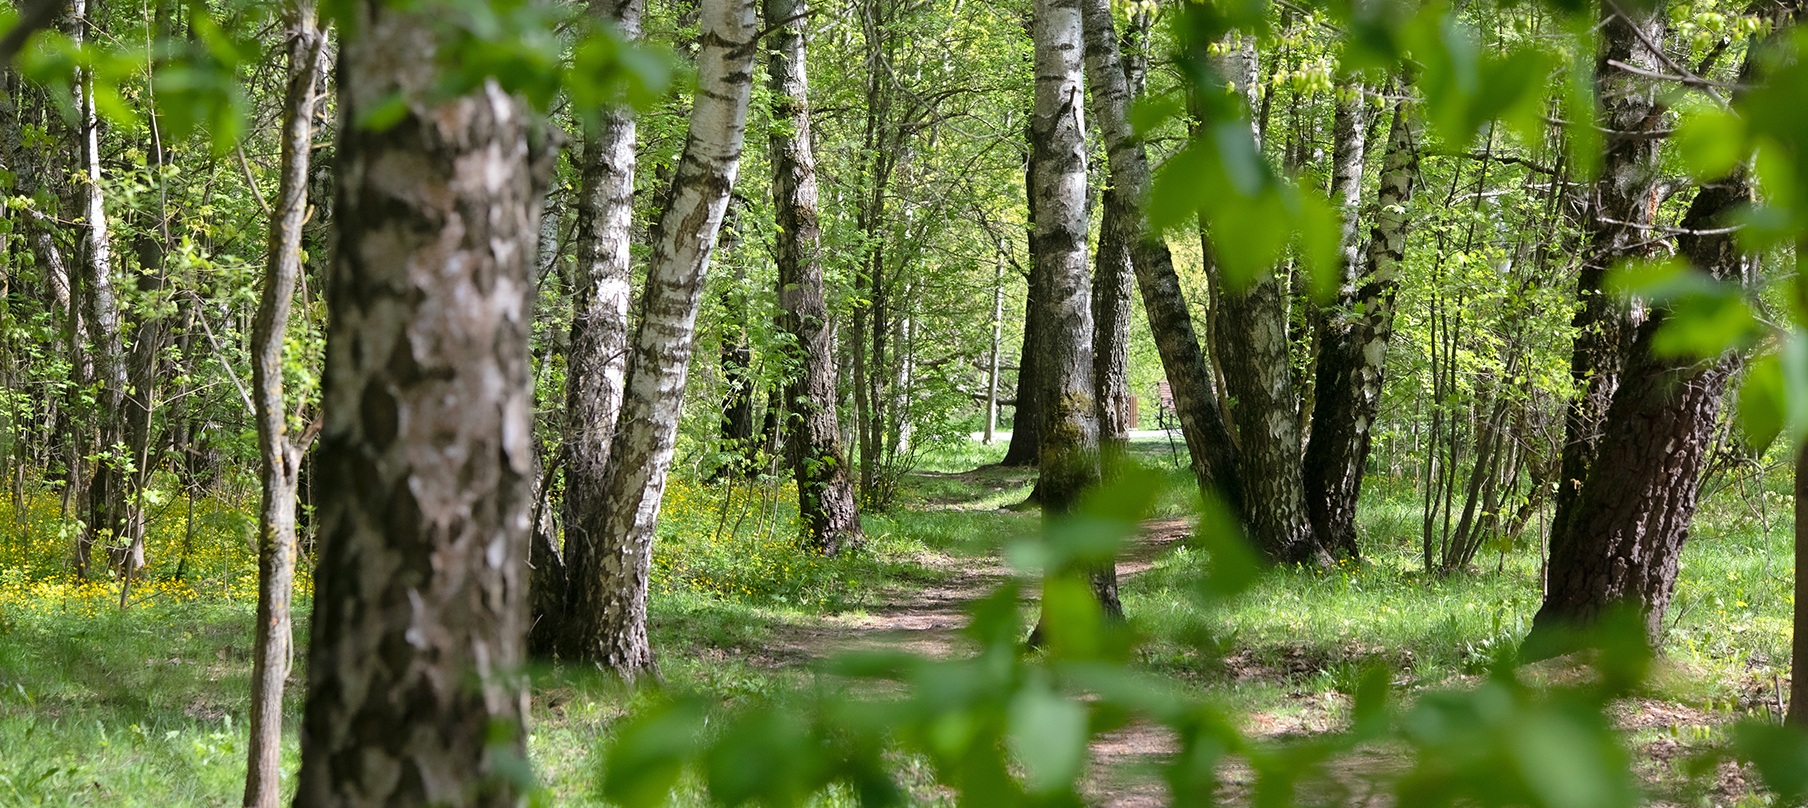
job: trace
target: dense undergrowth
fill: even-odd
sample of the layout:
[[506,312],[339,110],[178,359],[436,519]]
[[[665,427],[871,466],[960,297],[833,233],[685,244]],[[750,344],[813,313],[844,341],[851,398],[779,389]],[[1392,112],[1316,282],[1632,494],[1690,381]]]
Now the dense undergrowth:
[[[228,805],[240,799],[255,571],[249,486],[161,503],[148,525],[148,567],[120,610],[118,581],[74,585],[67,580],[70,527],[53,492],[27,493],[22,509],[0,502],[0,805]],[[1251,715],[1285,718],[1340,702],[1315,696],[1350,692],[1364,670],[1380,665],[1407,690],[1463,682],[1512,649],[1538,605],[1537,540],[1479,558],[1476,570],[1442,579],[1419,570],[1418,503],[1408,481],[1377,481],[1361,514],[1365,561],[1329,569],[1272,572],[1224,609],[1207,612],[1184,594],[1208,562],[1184,543],[1122,586],[1144,667]],[[1035,528],[1033,516],[1007,509],[1028,494],[1032,471],[979,467],[996,459],[1003,447],[971,447],[926,459],[891,512],[867,515],[868,548],[834,560],[796,552],[794,493],[777,480],[736,487],[675,480],[666,499],[653,575],[652,632],[668,687],[705,692],[727,704],[761,702],[814,680],[808,660],[772,647],[775,636],[903,601],[945,576],[948,556],[988,556]],[[1788,661],[1791,569],[1787,480],[1780,472],[1752,475],[1706,500],[1682,564],[1662,674],[1646,686],[1647,695],[1718,714],[1768,715]],[[604,739],[640,698],[591,673],[565,665],[535,670],[534,757],[557,804],[590,804]],[[1164,442],[1138,444],[1141,461],[1166,467],[1172,489],[1157,501],[1160,516],[1184,516],[1193,505],[1187,479]],[[289,716],[298,713],[302,660],[290,678]],[[303,563],[298,604],[305,614],[310,581]],[[698,786],[687,781],[681,802],[701,799]],[[899,759],[906,781],[917,761]],[[287,765],[296,765],[291,729]]]

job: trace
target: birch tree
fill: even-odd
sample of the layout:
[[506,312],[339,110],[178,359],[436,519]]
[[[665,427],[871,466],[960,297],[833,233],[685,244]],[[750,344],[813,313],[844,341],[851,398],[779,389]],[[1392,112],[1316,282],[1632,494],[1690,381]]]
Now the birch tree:
[[606,471],[600,527],[568,538],[572,558],[559,653],[567,658],[587,660],[630,679],[656,673],[656,663],[646,633],[646,602],[654,529],[673,453],[706,268],[738,173],[752,80],[754,10],[750,0],[706,0],[700,5],[701,49],[698,59],[698,83],[685,147],[674,175],[670,200],[659,220],[649,266],[642,322],[631,343],[623,404]]
[[518,774],[525,753],[525,554],[536,450],[531,437],[528,340],[540,202],[550,161],[530,141],[532,125],[524,105],[487,78],[466,94],[444,97],[439,80],[448,37],[432,17],[443,8],[362,0],[347,7],[337,82],[341,115],[336,179],[338,239],[328,286],[329,323],[323,385],[324,426],[317,460],[320,531],[296,805],[315,806],[515,806],[526,798]]

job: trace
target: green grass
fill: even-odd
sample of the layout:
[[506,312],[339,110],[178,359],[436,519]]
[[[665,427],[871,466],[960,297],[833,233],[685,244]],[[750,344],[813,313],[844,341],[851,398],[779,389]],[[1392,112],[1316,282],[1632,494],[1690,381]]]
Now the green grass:
[[[251,613],[243,576],[251,557],[233,501],[203,502],[186,584],[173,581],[167,565],[180,522],[163,522],[144,599],[122,614],[112,585],[72,588],[58,580],[59,524],[36,498],[27,519],[16,520],[0,506],[0,597],[0,805],[236,805],[241,786]],[[1000,510],[1028,495],[1034,471],[983,466],[1003,454],[1002,444],[925,455],[923,472],[906,477],[901,509],[865,516],[868,548],[834,560],[810,559],[796,548],[794,497],[786,485],[736,489],[675,481],[662,521],[649,627],[668,687],[709,693],[728,706],[771,700],[814,681],[809,665],[779,642],[834,615],[888,606],[949,575],[943,557],[989,557],[1039,524],[1035,513]],[[1208,559],[1184,547],[1123,584],[1125,607],[1145,639],[1140,656],[1149,670],[1173,677],[1197,692],[1252,712],[1287,715],[1316,695],[1349,690],[1364,665],[1384,665],[1413,688],[1460,682],[1515,645],[1539,602],[1535,540],[1502,558],[1484,553],[1475,572],[1440,579],[1418,570],[1418,501],[1408,485],[1377,479],[1359,515],[1366,563],[1327,570],[1275,571],[1223,609],[1203,609],[1190,594]],[[1729,487],[1704,504],[1681,566],[1666,650],[1671,663],[1647,695],[1725,712],[1754,713],[1788,660],[1791,563],[1786,479],[1780,472],[1739,489]],[[577,666],[536,670],[531,755],[559,805],[590,805],[609,729],[643,697]],[[1183,516],[1194,506],[1190,473],[1162,440],[1142,440],[1130,447],[1136,460],[1165,469],[1170,486],[1157,501],[1160,516]],[[909,776],[924,803],[938,799],[921,770]],[[702,804],[697,784],[689,782],[679,804]],[[296,721],[300,688],[290,688],[288,723]]]

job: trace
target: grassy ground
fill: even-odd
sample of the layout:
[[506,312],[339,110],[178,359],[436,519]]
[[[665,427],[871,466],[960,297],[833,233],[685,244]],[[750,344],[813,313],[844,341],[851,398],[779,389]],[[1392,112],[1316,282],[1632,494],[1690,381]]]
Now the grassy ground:
[[[74,588],[59,582],[67,530],[50,496],[30,498],[20,515],[0,502],[0,805],[236,805],[241,787],[253,566],[243,496],[198,502],[191,533],[185,509],[171,504],[153,525],[152,572],[123,612],[115,585]],[[1361,515],[1366,562],[1330,570],[1273,572],[1224,611],[1201,613],[1184,594],[1205,562],[1184,546],[1124,583],[1124,604],[1142,635],[1144,664],[1249,713],[1256,725],[1285,732],[1337,725],[1340,700],[1364,665],[1383,664],[1408,688],[1459,682],[1514,645],[1538,603],[1538,569],[1531,549],[1481,559],[1480,570],[1447,578],[1428,577],[1418,570],[1418,506],[1407,484],[1376,480]],[[1033,517],[1001,510],[1023,500],[1033,480],[1029,470],[975,468],[998,458],[1004,447],[970,446],[928,458],[906,482],[898,509],[866,516],[869,550],[835,561],[806,558],[791,549],[795,502],[777,482],[732,490],[680,481],[669,492],[655,565],[651,626],[667,686],[709,692],[728,704],[768,699],[811,680],[809,666],[769,649],[774,637],[839,616],[884,608],[945,577],[948,557],[988,556],[1035,524]],[[1791,566],[1786,481],[1779,473],[1728,487],[1706,502],[1682,566],[1668,640],[1666,673],[1648,686],[1648,698],[1714,719],[1770,711],[1788,659]],[[535,670],[531,752],[557,804],[590,805],[600,755],[611,725],[638,699],[599,676],[568,668]],[[1183,516],[1192,506],[1187,473],[1166,441],[1142,441],[1134,450],[1142,461],[1167,467],[1172,490],[1159,501],[1162,515]],[[1635,731],[1634,743],[1657,743],[1661,729]],[[1712,727],[1686,739],[1697,746],[1717,741]],[[291,687],[289,719],[299,711],[298,684]]]

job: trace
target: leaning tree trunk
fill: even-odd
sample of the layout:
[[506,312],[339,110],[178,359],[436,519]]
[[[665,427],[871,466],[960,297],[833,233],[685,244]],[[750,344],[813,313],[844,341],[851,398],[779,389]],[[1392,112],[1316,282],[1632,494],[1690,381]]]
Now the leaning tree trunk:
[[572,563],[560,649],[562,657],[589,660],[628,679],[657,672],[646,632],[646,596],[655,524],[673,452],[706,267],[737,176],[748,107],[755,34],[753,7],[749,0],[705,0],[701,7],[702,50],[698,58],[699,88],[691,114],[689,136],[673,181],[671,200],[661,219],[649,266],[643,318],[631,348],[626,390],[603,489],[603,517],[597,528],[575,538],[573,559],[582,551],[586,564]]
[[[616,106],[603,110],[585,130],[576,223],[577,289],[567,355],[566,436],[562,508],[565,537],[563,553],[537,530],[531,551],[533,616],[528,638],[529,652],[537,656],[551,655],[558,640],[568,587],[567,570],[592,567],[588,542],[572,540],[601,530],[604,519],[604,475],[613,442],[623,394],[631,287],[630,248],[636,161],[636,121],[630,107]],[[644,0],[590,0],[589,13],[611,19],[626,38],[639,38]]]
[[[535,462],[528,342],[540,205],[551,160],[529,141],[535,125],[525,107],[491,81],[465,95],[446,99],[437,83],[443,29],[423,9],[408,11],[378,0],[352,4],[336,75],[341,115],[337,150],[337,248],[331,267],[319,475],[320,531],[297,806],[515,806],[526,800],[519,772],[525,752],[524,654],[527,532]],[[386,128],[358,125],[371,110],[401,103],[401,117]]]
[[[74,129],[82,179],[75,185],[83,222],[81,296],[82,318],[88,330],[95,385],[91,414],[95,422],[94,465],[88,488],[89,525],[78,541],[75,563],[76,577],[87,577],[94,545],[126,534],[127,513],[125,464],[119,454],[123,436],[123,403],[127,385],[118,306],[112,278],[112,252],[103,195],[98,115],[96,111],[91,71],[83,70],[77,77],[77,124]],[[93,22],[100,12],[95,0],[72,0],[78,41],[96,38]]]
[[[1044,334],[1040,373],[1041,416],[1040,502],[1047,517],[1058,518],[1071,512],[1082,492],[1099,481],[1099,437],[1093,378],[1091,289],[1087,253],[1088,218],[1085,137],[1080,111],[1083,99],[1081,45],[1083,25],[1079,0],[1039,0],[1035,3],[1032,31],[1036,75],[1030,147],[1035,153],[1030,191],[1035,203],[1034,245],[1039,274]],[[1093,589],[1106,614],[1121,616],[1114,563],[1106,563],[1089,572]]]
[[827,556],[858,545],[862,539],[854,481],[840,442],[835,401],[836,382],[832,340],[824,291],[814,158],[810,143],[811,116],[807,96],[805,36],[807,21],[802,0],[764,0],[763,12],[767,26],[778,26],[769,44],[768,72],[773,103],[770,143],[773,166],[773,191],[777,229],[775,252],[778,276],[781,327],[794,338],[793,367],[781,401],[771,402],[769,409],[787,405],[788,456],[794,470],[806,545]]
[[254,641],[247,775],[243,803],[246,808],[276,808],[280,801],[280,759],[284,684],[292,657],[291,598],[297,551],[295,512],[298,474],[304,447],[288,437],[282,380],[285,337],[294,289],[302,271],[301,250],[302,227],[306,217],[312,110],[318,94],[316,85],[326,37],[316,24],[312,0],[301,0],[288,8],[288,76],[283,103],[279,189],[271,207],[264,282],[251,336],[252,390],[260,452],[259,591]]
[[[1211,371],[1194,330],[1191,310],[1184,296],[1165,239],[1148,228],[1145,212],[1139,208],[1133,221],[1137,227],[1131,249],[1135,278],[1173,398],[1194,471],[1202,492],[1219,496],[1240,512],[1243,504],[1243,487],[1234,446],[1213,391]],[[1094,113],[1106,144],[1113,191],[1140,205],[1148,196],[1152,176],[1142,142],[1135,137],[1129,118],[1130,93],[1108,0],[1080,0],[1085,30],[1085,55]]]
[[[1396,108],[1387,143],[1367,247],[1358,260],[1351,260],[1353,239],[1346,236],[1344,274],[1338,302],[1321,329],[1311,436],[1303,458],[1306,499],[1314,528],[1326,547],[1353,557],[1358,554],[1355,519],[1375,421],[1379,415],[1387,346],[1392,334],[1396,296],[1410,222],[1408,210],[1418,176],[1419,131],[1412,101],[1402,101]],[[1357,213],[1346,205],[1347,222],[1353,224]],[[1359,157],[1351,170],[1358,180],[1361,174]],[[1339,111],[1339,142],[1345,122]]]
[[1648,72],[1666,69],[1659,54],[1652,53],[1643,41],[1662,42],[1665,16],[1657,11],[1637,12],[1630,18],[1604,5],[1596,72],[1596,90],[1603,112],[1604,156],[1599,178],[1590,189],[1583,225],[1589,240],[1578,278],[1577,298],[1582,304],[1575,315],[1571,375],[1576,394],[1567,407],[1565,434],[1550,540],[1553,558],[1567,540],[1574,505],[1596,459],[1604,418],[1615,395],[1634,326],[1627,305],[1604,287],[1605,275],[1622,259],[1652,254],[1652,223],[1662,198],[1658,161],[1667,106],[1660,101],[1650,79],[1620,65]]

